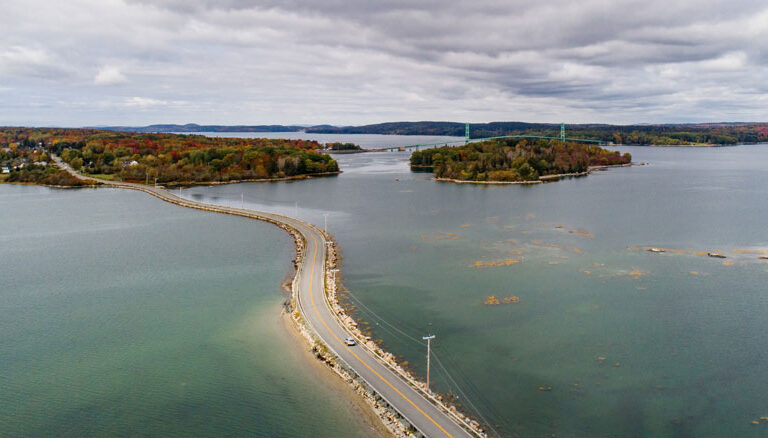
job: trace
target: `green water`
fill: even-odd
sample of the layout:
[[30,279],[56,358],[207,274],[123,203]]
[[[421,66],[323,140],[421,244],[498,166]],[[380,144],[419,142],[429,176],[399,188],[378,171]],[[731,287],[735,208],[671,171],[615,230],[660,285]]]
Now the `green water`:
[[[487,420],[501,436],[765,436],[768,423],[751,426],[750,422],[768,414],[768,317],[768,263],[736,249],[768,250],[768,146],[708,149],[624,148],[649,166],[617,169],[546,185],[492,187],[435,183],[425,174],[409,172],[402,153],[349,155],[338,158],[345,172],[337,177],[287,183],[195,187],[182,192],[196,199],[294,214],[328,228],[342,244],[344,282],[353,294],[358,311],[389,350],[407,360],[416,374],[425,375],[423,334],[435,333],[432,379],[437,391],[456,393],[466,409]],[[0,431],[5,435],[179,435],[368,436],[370,432],[335,392],[325,387],[281,325],[279,284],[288,268],[292,246],[286,234],[268,224],[177,208],[139,193],[103,189],[68,191],[0,185]],[[489,306],[482,303],[490,296],[519,298],[519,302]],[[654,246],[686,251],[655,254],[633,247]],[[694,251],[723,250],[726,260],[696,255]],[[509,259],[521,261],[507,266],[474,267]]]
[[370,431],[338,390],[328,389],[324,370],[318,370],[285,327],[279,313],[285,297],[278,286],[289,269],[293,243],[281,229],[255,221],[179,208],[139,193],[109,189],[64,191],[37,187],[0,185],[0,436],[370,436]]
[[[344,283],[359,301],[355,306],[387,348],[407,360],[417,374],[425,375],[423,334],[436,333],[432,377],[436,390],[456,393],[464,407],[487,420],[501,436],[763,436],[768,434],[768,423],[753,426],[750,422],[768,414],[768,317],[768,264],[753,254],[733,253],[735,249],[768,250],[768,146],[743,146],[731,148],[621,148],[650,165],[612,170],[545,185],[496,187],[435,183],[425,174],[409,172],[403,154],[368,154],[339,157],[344,173],[338,177],[285,184],[250,184],[188,189],[187,197],[239,206],[242,194],[248,206],[298,215],[323,226],[325,218],[342,247]],[[520,302],[490,306],[482,304],[490,296],[517,296]],[[500,267],[473,268],[474,262],[496,262],[518,258],[521,263]],[[654,254],[634,246],[658,246],[687,252]],[[718,249],[729,257],[724,260],[693,254]]]

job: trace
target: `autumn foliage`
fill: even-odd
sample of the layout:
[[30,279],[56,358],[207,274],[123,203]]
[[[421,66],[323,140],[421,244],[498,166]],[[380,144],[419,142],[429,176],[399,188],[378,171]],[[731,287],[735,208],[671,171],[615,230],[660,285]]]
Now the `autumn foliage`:
[[178,184],[297,177],[338,172],[338,164],[330,156],[316,152],[323,147],[317,141],[273,139],[215,138],[196,135],[129,133],[82,129],[56,129],[4,128],[0,131],[0,145],[16,144],[22,147],[40,147],[49,152],[55,153],[77,170],[90,174],[128,181]]
[[431,168],[436,177],[470,181],[535,181],[543,176],[561,174],[583,173],[591,166],[627,164],[631,162],[631,155],[627,153],[622,155],[615,151],[609,151],[598,146],[555,140],[540,140],[533,142],[523,139],[499,139],[473,143],[458,147],[445,147],[413,152],[411,159],[411,166]]

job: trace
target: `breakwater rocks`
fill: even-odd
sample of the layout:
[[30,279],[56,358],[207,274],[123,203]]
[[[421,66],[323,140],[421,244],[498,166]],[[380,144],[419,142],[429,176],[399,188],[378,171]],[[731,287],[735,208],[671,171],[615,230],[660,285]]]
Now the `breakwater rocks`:
[[298,308],[294,307],[290,310],[291,320],[299,332],[310,346],[315,358],[326,365],[357,393],[374,412],[381,422],[392,435],[398,438],[405,438],[414,436],[415,430],[406,419],[397,412],[384,400],[364,381],[333,354],[309,327]]
[[316,359],[324,363],[346,383],[350,385],[353,389],[374,412],[381,422],[392,435],[399,438],[406,438],[414,435],[415,430],[406,419],[397,412],[385,401],[362,379],[333,354],[307,323],[298,302],[298,280],[301,274],[300,270],[305,256],[305,237],[291,226],[296,244],[297,254],[295,260],[296,273],[291,285],[291,296],[287,309],[296,328],[309,345]]
[[325,270],[325,291],[328,304],[337,320],[356,338],[360,341],[360,345],[372,352],[376,357],[413,387],[418,389],[425,397],[455,420],[474,435],[481,437],[487,437],[480,424],[475,420],[461,412],[447,401],[440,395],[431,391],[424,382],[418,380],[398,362],[394,355],[382,349],[371,337],[364,334],[360,328],[358,323],[338,301],[340,285],[340,266],[342,258],[339,247],[334,238],[329,233],[322,231],[328,243]]

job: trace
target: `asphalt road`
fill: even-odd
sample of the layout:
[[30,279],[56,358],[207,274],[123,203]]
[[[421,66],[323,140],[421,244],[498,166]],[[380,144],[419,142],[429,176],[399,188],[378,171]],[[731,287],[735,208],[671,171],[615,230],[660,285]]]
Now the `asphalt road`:
[[[325,299],[324,282],[325,261],[328,243],[320,230],[314,226],[298,219],[271,213],[202,203],[177,196],[162,188],[147,185],[98,180],[103,183],[116,187],[143,191],[166,201],[186,207],[237,215],[286,224],[300,232],[306,241],[305,256],[302,264],[298,267],[297,300],[307,322],[323,342],[342,360],[371,386],[382,397],[423,434],[428,437],[469,437],[473,436],[442,410],[437,407],[361,345],[348,346],[342,341],[351,334],[334,318],[331,310]],[[58,165],[81,179],[96,179],[79,175],[58,158],[54,158]]]

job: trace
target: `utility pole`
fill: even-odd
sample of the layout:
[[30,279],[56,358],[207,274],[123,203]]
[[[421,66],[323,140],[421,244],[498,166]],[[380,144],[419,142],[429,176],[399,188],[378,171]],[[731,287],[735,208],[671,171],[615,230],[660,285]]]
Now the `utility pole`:
[[327,223],[328,213],[323,213],[324,219],[324,231],[328,232],[327,231]]
[[430,341],[435,338],[435,335],[428,335],[421,338],[427,341],[427,387],[429,390],[430,386]]

